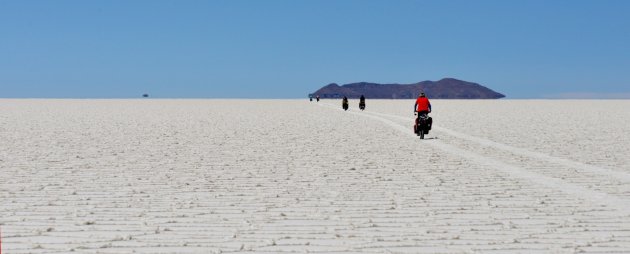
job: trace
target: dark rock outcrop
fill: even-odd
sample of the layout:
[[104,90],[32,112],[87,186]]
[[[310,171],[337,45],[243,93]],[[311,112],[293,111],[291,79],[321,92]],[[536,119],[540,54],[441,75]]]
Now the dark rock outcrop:
[[382,84],[363,82],[347,84],[340,86],[334,83],[325,86],[310,95],[316,96],[318,95],[322,98],[339,98],[346,96],[349,98],[358,98],[362,95],[368,98],[375,99],[412,99],[417,97],[420,92],[424,92],[430,99],[496,99],[505,97],[505,95],[494,91],[479,84],[450,78],[445,78],[438,81],[424,81],[413,84]]

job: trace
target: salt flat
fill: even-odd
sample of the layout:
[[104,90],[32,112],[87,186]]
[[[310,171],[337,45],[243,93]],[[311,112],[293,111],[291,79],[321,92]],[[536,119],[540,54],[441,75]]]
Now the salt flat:
[[324,100],[318,103],[305,100],[19,100],[1,99],[0,106],[0,225],[3,253],[237,253],[241,252],[272,253],[294,252],[341,253],[630,253],[630,100],[477,100],[473,101],[433,100],[434,129],[424,141],[412,135],[412,100],[367,100],[367,111],[359,111],[354,100],[348,113],[341,110],[340,101]]

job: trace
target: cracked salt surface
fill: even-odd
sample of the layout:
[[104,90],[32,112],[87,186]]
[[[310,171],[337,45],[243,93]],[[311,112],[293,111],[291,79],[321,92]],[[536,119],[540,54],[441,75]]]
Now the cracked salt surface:
[[[484,253],[507,252],[546,253],[617,253],[630,251],[630,191],[628,150],[630,127],[626,123],[630,120],[629,101],[477,101],[433,100],[435,127],[426,140],[420,140],[412,134],[411,101],[369,100],[366,111],[358,111],[353,100],[349,112],[341,111],[337,101],[310,102],[301,100],[4,100],[0,100],[0,172],[0,223],[4,253],[84,252],[89,253],[226,253],[230,252],[411,253]],[[582,121],[595,116],[597,121]]]

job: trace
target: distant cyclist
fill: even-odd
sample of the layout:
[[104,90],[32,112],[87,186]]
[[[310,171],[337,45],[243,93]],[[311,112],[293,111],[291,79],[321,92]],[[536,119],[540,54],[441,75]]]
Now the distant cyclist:
[[365,97],[362,95],[361,95],[359,104],[359,108],[362,110],[366,109],[365,108]]
[[432,118],[427,116],[429,112],[430,114],[431,110],[431,105],[429,101],[424,92],[422,92],[417,99],[415,104],[414,107],[414,113],[415,115],[417,111],[418,118],[417,116],[416,122],[417,124],[420,120],[421,116],[424,116],[427,120],[427,126],[430,131],[432,124]]
[[344,110],[348,110],[349,106],[348,99],[345,95],[342,100],[342,107]]

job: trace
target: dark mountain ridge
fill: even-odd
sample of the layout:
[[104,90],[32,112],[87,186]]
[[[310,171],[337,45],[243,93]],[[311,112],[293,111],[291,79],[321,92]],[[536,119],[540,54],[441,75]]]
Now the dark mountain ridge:
[[438,81],[424,81],[412,84],[382,84],[365,82],[351,83],[340,86],[335,83],[328,84],[310,95],[315,96],[319,95],[322,98],[339,98],[346,96],[349,98],[358,98],[363,94],[366,98],[377,99],[412,99],[418,97],[420,92],[424,92],[429,98],[436,99],[498,99],[506,96],[501,94],[479,84],[451,78],[445,78]]

